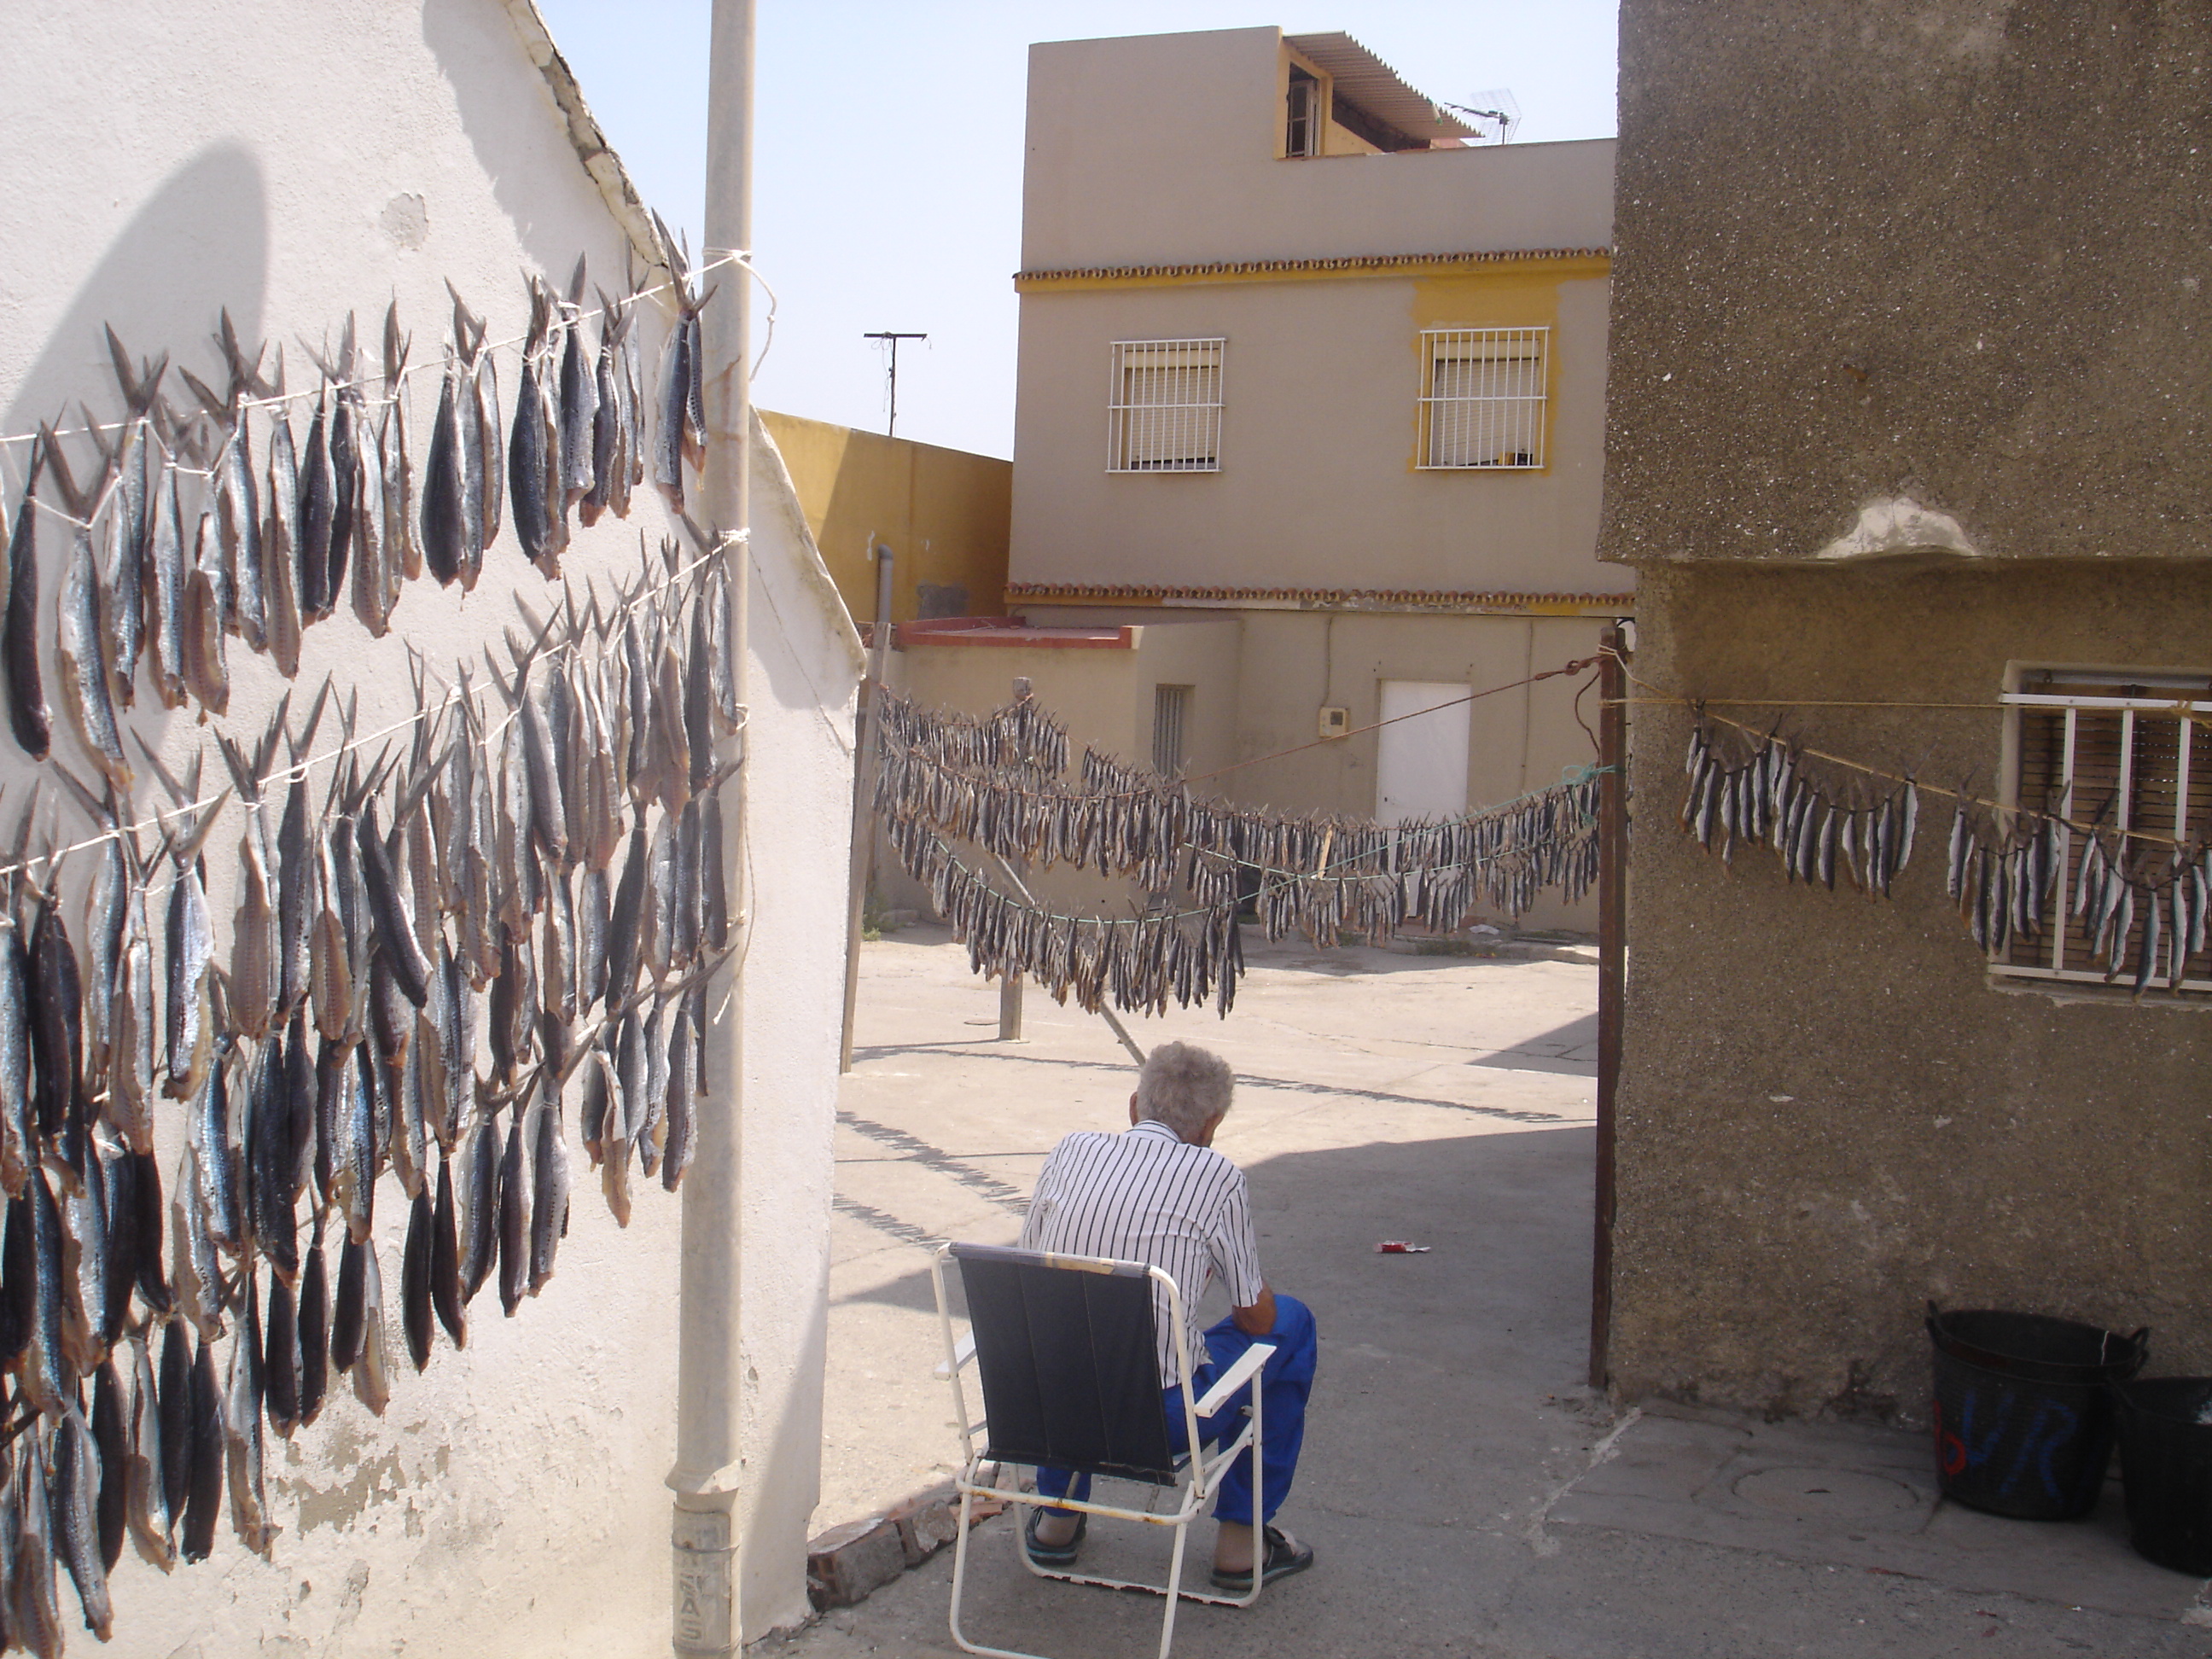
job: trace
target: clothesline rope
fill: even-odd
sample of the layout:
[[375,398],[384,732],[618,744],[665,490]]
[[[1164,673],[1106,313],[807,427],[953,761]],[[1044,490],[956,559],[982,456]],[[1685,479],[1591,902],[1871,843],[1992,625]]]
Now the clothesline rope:
[[[114,827],[36,856],[0,863],[0,878],[42,866],[52,870],[70,855],[147,830],[163,832],[169,824],[191,818],[227,799],[233,791],[226,788],[215,794],[155,811],[151,817]],[[273,770],[263,782],[272,787],[305,778],[316,768],[407,730],[456,706],[465,696],[458,684],[448,687],[445,696],[391,724]],[[724,548],[750,539],[741,534],[723,537],[721,543],[609,609],[609,615],[619,617],[662,598],[680,582],[720,556]],[[485,742],[499,735],[518,717],[520,710],[511,710],[484,729]],[[539,653],[547,659],[580,645],[580,636],[572,635]],[[485,695],[489,687],[478,687],[465,694],[471,702]],[[149,896],[161,890],[149,886]]]
[[[383,394],[371,401],[386,404],[397,401],[396,387],[424,372],[443,372],[442,361],[428,357],[405,366],[397,376],[365,373],[347,380],[319,380],[313,387],[239,400],[238,410],[275,408],[315,398],[329,392],[379,385],[385,388]],[[55,438],[100,434],[118,434],[151,422],[151,414],[139,414],[112,422],[97,422],[52,431]],[[749,257],[727,251],[713,257],[690,275],[693,283],[714,270],[739,264],[751,270]],[[680,285],[672,278],[642,288],[612,302],[614,310],[622,310],[641,300],[676,289]],[[531,336],[526,333],[483,343],[477,353],[507,349],[526,343]],[[0,435],[0,447],[37,441],[39,433]],[[576,311],[574,320],[580,322],[605,316],[607,307],[594,307]]]
[[[2094,836],[2101,832],[2095,823],[2084,823],[2057,813],[1983,798],[1959,789],[1923,782],[1911,774],[1893,771],[1808,746],[1792,744],[1795,752],[1902,786],[1910,783],[1917,792],[1941,796],[1965,805],[2012,817],[2052,821],[2082,835]],[[1689,709],[1698,718],[1734,729],[1763,743],[1771,735],[1769,732],[1739,720],[1705,712],[1712,705],[1675,694],[1635,675],[1622,657],[1624,673],[1634,684],[1655,695],[1646,698],[1620,701],[1678,707]],[[1792,703],[1781,700],[1760,700],[1749,704],[1735,703],[1723,706],[1751,706],[1787,708],[1798,707],[2007,708],[2010,705],[1890,704],[1850,704]],[[2131,828],[2115,831],[2123,843],[2132,841],[2181,850],[2194,843]]]

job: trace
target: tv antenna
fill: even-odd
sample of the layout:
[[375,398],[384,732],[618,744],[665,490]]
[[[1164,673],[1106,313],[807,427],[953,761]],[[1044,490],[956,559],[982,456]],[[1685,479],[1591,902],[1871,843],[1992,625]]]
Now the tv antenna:
[[1522,122],[1522,111],[1512,92],[1504,88],[1476,93],[1472,104],[1442,103],[1442,107],[1486,125],[1478,135],[1477,142],[1487,142],[1503,144],[1511,142]]
[[889,352],[888,380],[889,409],[886,435],[896,435],[897,360],[899,343],[903,340],[926,340],[928,337],[926,332],[886,331],[866,332],[863,337],[872,340],[887,343]]

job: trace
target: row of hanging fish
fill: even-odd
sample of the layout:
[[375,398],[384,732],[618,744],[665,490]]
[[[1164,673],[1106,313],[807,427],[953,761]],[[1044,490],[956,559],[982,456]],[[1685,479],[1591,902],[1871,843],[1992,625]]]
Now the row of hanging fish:
[[[1197,799],[1187,786],[1086,749],[1078,786],[1069,786],[1048,763],[1051,745],[990,741],[1018,717],[1036,718],[1030,698],[976,721],[925,712],[886,690],[879,695],[884,737],[873,805],[885,821],[921,820],[940,834],[1044,867],[1062,861],[1112,876],[1133,875],[1149,891],[1167,892],[1185,879],[1201,907],[1233,902],[1239,867],[1258,871],[1264,902],[1287,927],[1304,927],[1309,914],[1326,937],[1329,914],[1365,918],[1343,925],[1389,928],[1415,916],[1439,929],[1455,928],[1480,894],[1515,916],[1527,911],[1540,888],[1562,884],[1577,899],[1595,878],[1596,784],[1593,775],[1478,813],[1390,824],[1340,815],[1292,817]],[[1466,896],[1455,912],[1449,896],[1459,890]]]
[[1911,777],[1885,788],[1860,775],[1831,776],[1802,747],[1771,732],[1753,742],[1721,737],[1700,717],[1694,721],[1685,764],[1686,787],[1678,823],[1706,849],[1730,865],[1739,847],[1765,847],[1776,853],[1787,878],[1834,890],[1839,877],[1869,897],[1889,897],[1895,877],[1911,858],[1917,834],[1920,790]]
[[994,977],[1019,975],[1042,986],[1063,1006],[1072,996],[1085,1012],[1095,1012],[1109,1002],[1124,1012],[1161,1015],[1171,1001],[1185,1008],[1212,1000],[1223,1018],[1233,1008],[1237,982],[1244,965],[1234,902],[1191,915],[1152,914],[1127,920],[1054,914],[999,891],[959,860],[946,842],[917,818],[890,821],[887,836],[908,872],[929,889],[933,908],[969,946],[971,971]]
[[[255,744],[216,737],[230,787],[204,801],[198,759],[180,779],[148,748],[140,752],[173,802],[150,847],[118,788],[53,772],[100,833],[79,852],[33,855],[33,836],[55,836],[59,799],[35,787],[21,811],[0,913],[0,1370],[17,1440],[0,1486],[0,1612],[12,1638],[48,1653],[47,1595],[23,1589],[33,1543],[74,1574],[87,1624],[106,1634],[104,1571],[121,1546],[118,1516],[157,1565],[206,1556],[226,1490],[234,1528],[252,1549],[270,1549],[264,1440],[311,1423],[343,1379],[380,1413],[402,1357],[422,1370],[443,1333],[464,1346],[472,1300],[494,1279],[508,1316],[551,1279],[570,1212],[572,1127],[617,1220],[627,1224],[637,1177],[677,1190],[692,1158],[707,1076],[708,980],[732,946],[715,747],[737,731],[729,576],[720,557],[684,564],[672,544],[610,600],[564,587],[562,606],[506,636],[506,659],[458,666],[447,686],[418,659],[411,733],[373,757],[327,684],[295,730],[287,700]],[[100,1492],[100,1549],[88,1556],[57,1529],[84,1482]],[[408,1216],[398,1261],[379,1261],[375,1203],[388,1173]],[[210,858],[236,858],[227,957],[208,891]],[[183,1151],[167,1176],[155,1156],[157,1115],[184,1113]],[[64,902],[56,866],[89,863],[81,911]],[[211,841],[223,821],[240,824],[235,848]],[[344,740],[319,754],[317,734],[335,722]]]
[[946,766],[969,770],[1003,771],[1024,769],[1055,777],[1066,771],[1070,753],[1066,730],[1031,694],[1017,697],[1012,703],[979,717],[957,712],[926,709],[884,686],[878,686],[874,714],[890,744],[902,750],[918,751]]
[[[2003,829],[1962,803],[1954,817],[1945,890],[1956,902],[1967,933],[1987,955],[2003,957],[2020,942],[2069,933],[2110,983],[2126,975],[2136,995],[2154,988],[2180,989],[2191,959],[2206,949],[2208,909],[2212,909],[2212,848],[2129,848],[2141,838],[2122,833],[2077,829],[2057,816],[2025,811],[2008,813]],[[2069,873],[2072,844],[2078,839],[2081,851]]]
[[[1453,932],[1483,900],[1494,910],[1516,918],[1528,911],[1542,891],[1556,887],[1565,903],[1577,903],[1596,882],[1599,854],[1594,781],[1563,784],[1539,797],[1558,810],[1559,831],[1500,854],[1460,864],[1418,866],[1403,872],[1369,874],[1311,874],[1270,870],[1260,872],[1254,904],[1266,938],[1277,942],[1296,932],[1326,941],[1347,930],[1383,938],[1413,921],[1434,933]],[[1202,851],[1193,854],[1188,885],[1194,902],[1203,906],[1236,902],[1247,867],[1229,854]]]
[[[704,457],[700,306],[678,253],[672,286],[679,315],[663,355],[658,393],[647,393],[636,335],[641,287],[618,301],[599,291],[596,331],[583,310],[584,262],[563,296],[534,276],[511,418],[502,413],[495,353],[485,344],[489,325],[456,296],[438,397],[427,433],[410,424],[406,388],[413,337],[402,333],[396,301],[385,316],[380,362],[359,348],[349,315],[333,356],[313,356],[317,390],[287,393],[283,347],[246,349],[225,313],[216,343],[224,366],[220,389],[179,368],[189,403],[171,403],[166,357],[136,363],[111,328],[106,337],[125,409],[111,434],[86,410],[94,456],[74,467],[50,427],[35,437],[7,542],[8,590],[0,650],[10,732],[27,755],[48,757],[57,700],[94,764],[125,795],[133,785],[125,717],[137,704],[142,672],[161,708],[228,711],[234,640],[290,678],[298,674],[304,630],[331,617],[343,598],[372,637],[386,635],[406,581],[428,572],[440,585],[472,590],[506,519],[527,558],[556,580],[573,518],[588,527],[608,512],[623,518],[647,473],[674,508],[684,507],[684,465]],[[70,540],[51,631],[40,615],[40,525],[52,517]],[[58,686],[51,698],[42,659],[50,630]],[[307,404],[306,426],[295,430],[293,404]],[[42,513],[42,491],[60,507]]]

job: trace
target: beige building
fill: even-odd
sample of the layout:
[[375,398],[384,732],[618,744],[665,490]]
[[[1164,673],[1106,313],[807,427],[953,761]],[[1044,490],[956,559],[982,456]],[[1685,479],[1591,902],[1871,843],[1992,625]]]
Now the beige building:
[[1008,609],[1038,633],[1031,649],[987,629],[988,655],[955,647],[959,631],[939,632],[902,664],[908,689],[928,702],[1003,696],[1016,659],[1083,739],[1194,777],[1350,731],[1357,734],[1231,771],[1208,786],[1241,802],[1388,816],[1448,813],[1510,798],[1594,758],[1565,678],[1367,732],[1374,722],[1589,655],[1605,621],[1629,611],[1628,583],[1597,562],[1613,153],[1610,141],[1519,146],[1487,143],[1347,36],[1250,29],[1038,45],[1031,52]]

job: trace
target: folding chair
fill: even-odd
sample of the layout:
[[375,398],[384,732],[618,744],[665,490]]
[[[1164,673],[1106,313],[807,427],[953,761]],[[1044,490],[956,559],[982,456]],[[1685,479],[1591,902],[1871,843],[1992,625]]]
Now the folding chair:
[[[1058,1507],[1173,1528],[1174,1548],[1165,1585],[1044,1568],[1031,1560],[1018,1527],[1014,1540],[1020,1561],[1036,1577],[1163,1595],[1167,1599],[1158,1656],[1169,1656],[1179,1598],[1245,1607],[1256,1601],[1264,1575],[1255,1570],[1251,1590],[1235,1597],[1182,1588],[1188,1524],[1207,1510],[1231,1462],[1248,1449],[1259,1464],[1262,1430],[1260,1394],[1255,1388],[1242,1429],[1209,1458],[1199,1445],[1199,1425],[1255,1377],[1275,1350],[1273,1344],[1254,1343],[1201,1398],[1193,1398],[1184,1304],[1171,1275],[1146,1264],[951,1243],[933,1257],[933,1273],[947,1357],[936,1371],[950,1379],[965,1453],[949,1625],[960,1649],[1006,1659],[1041,1659],[1040,1656],[971,1643],[960,1626],[972,1506],[976,1497],[1037,1507]],[[988,1487],[977,1478],[984,1462],[1051,1466],[1178,1490],[1176,1507],[1165,1513]],[[1172,1454],[1157,1358],[1154,1281],[1166,1292],[1189,1454]],[[946,1291],[945,1262],[960,1263],[971,1327],[968,1336],[956,1340]],[[984,1422],[976,1425],[968,1410],[961,1373],[970,1358],[975,1362],[983,1395]],[[988,1442],[979,1451],[974,1434],[980,1426]]]

